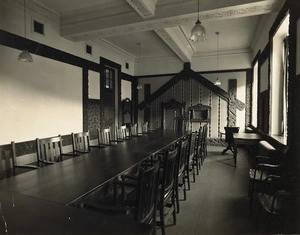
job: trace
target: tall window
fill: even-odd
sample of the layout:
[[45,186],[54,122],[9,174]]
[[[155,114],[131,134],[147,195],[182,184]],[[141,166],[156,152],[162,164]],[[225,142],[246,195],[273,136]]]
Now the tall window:
[[252,91],[252,95],[251,112],[251,124],[255,127],[257,127],[257,120],[258,106],[257,102],[258,104],[258,62],[256,62],[253,68],[253,76]]
[[274,136],[287,137],[287,118],[288,108],[287,104],[288,96],[288,91],[287,87],[288,83],[288,39],[289,17],[288,13],[273,37],[272,43],[271,66],[271,76],[270,80],[271,94],[271,103],[270,122],[271,126],[270,130],[270,134]]
[[108,89],[113,89],[113,84],[114,80],[113,82],[114,74],[114,70],[109,68],[105,68],[104,70],[105,82],[104,87]]

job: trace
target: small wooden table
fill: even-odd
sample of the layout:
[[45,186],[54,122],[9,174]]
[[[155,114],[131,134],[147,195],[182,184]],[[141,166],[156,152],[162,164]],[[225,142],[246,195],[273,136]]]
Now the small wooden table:
[[234,164],[236,167],[237,152],[238,154],[237,146],[240,145],[245,145],[250,146],[257,145],[260,140],[261,140],[261,136],[259,134],[253,133],[234,133],[233,136],[233,152]]

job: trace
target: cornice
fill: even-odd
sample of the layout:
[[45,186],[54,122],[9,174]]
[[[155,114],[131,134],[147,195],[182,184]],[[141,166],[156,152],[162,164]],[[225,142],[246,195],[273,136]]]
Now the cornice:
[[135,62],[136,58],[135,56],[120,48],[111,43],[104,39],[94,39],[90,41],[94,43],[101,49],[109,52],[110,53],[114,53],[116,55],[120,56],[129,60]]
[[[75,41],[79,41],[86,40],[91,38],[104,37],[114,36],[142,31],[146,31],[157,30],[165,28],[173,27],[196,22],[197,18],[197,13],[192,13],[179,16],[171,17],[160,19],[146,20],[141,22],[137,22],[125,25],[99,29],[87,32],[83,26],[80,32],[71,32],[67,29],[68,27],[63,26],[62,31],[62,35],[70,39]],[[200,20],[205,21],[219,19],[224,19],[241,17],[253,15],[265,14],[271,12],[275,5],[274,0],[266,1],[257,2],[253,4],[246,4],[232,7],[228,7],[219,9],[200,12]],[[81,23],[77,26],[80,27],[80,24],[84,25],[85,23],[92,24],[96,24],[100,19],[97,20],[88,22],[81,21]],[[72,24],[68,26],[73,27],[77,24]],[[68,31],[70,33],[65,33]]]
[[[26,3],[26,9],[33,13],[43,17],[49,20],[58,24],[60,23],[60,15],[56,12],[48,8],[42,4],[35,2],[36,1],[27,0]],[[24,8],[24,1],[22,0],[16,0],[14,1],[9,1],[9,4],[12,4],[17,7],[21,7]],[[3,2],[7,2],[7,0],[0,0]]]
[[[231,49],[218,51],[218,56],[223,56],[237,54],[245,54],[252,53],[252,49],[249,47],[247,48],[233,48]],[[217,52],[215,51],[211,51],[213,52],[201,52],[195,53],[194,52],[193,57],[197,57],[199,58],[204,57],[208,57],[217,56]]]
[[157,0],[126,0],[129,5],[143,18],[147,18],[152,17],[155,15],[156,6],[157,2]]

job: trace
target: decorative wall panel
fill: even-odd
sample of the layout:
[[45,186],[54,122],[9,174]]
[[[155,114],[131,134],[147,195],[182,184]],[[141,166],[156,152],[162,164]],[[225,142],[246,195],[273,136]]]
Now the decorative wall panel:
[[97,138],[97,134],[96,130],[99,128],[101,128],[101,113],[104,113],[102,112],[101,111],[101,104],[100,100],[93,100],[89,99],[88,102],[88,130],[90,130],[90,133],[91,139],[95,139]]
[[235,79],[231,79],[227,82],[229,82],[228,86],[229,100],[228,117],[228,126],[231,127],[235,127],[236,125],[236,102],[237,84],[237,80]]

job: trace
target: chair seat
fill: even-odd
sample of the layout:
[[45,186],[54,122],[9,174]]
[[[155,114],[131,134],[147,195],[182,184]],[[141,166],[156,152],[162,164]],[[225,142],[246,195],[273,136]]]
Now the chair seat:
[[249,173],[250,180],[263,181],[265,180],[268,175],[268,173],[264,171],[258,170],[256,170],[256,176],[255,173],[255,169],[251,169],[250,168]]
[[[285,206],[283,202],[282,204],[282,201],[275,198],[274,195],[270,195],[263,193],[259,193],[258,195],[259,201],[263,209],[268,212],[268,213],[277,215],[281,214],[284,209]],[[274,200],[274,205],[272,209],[272,204]]]

